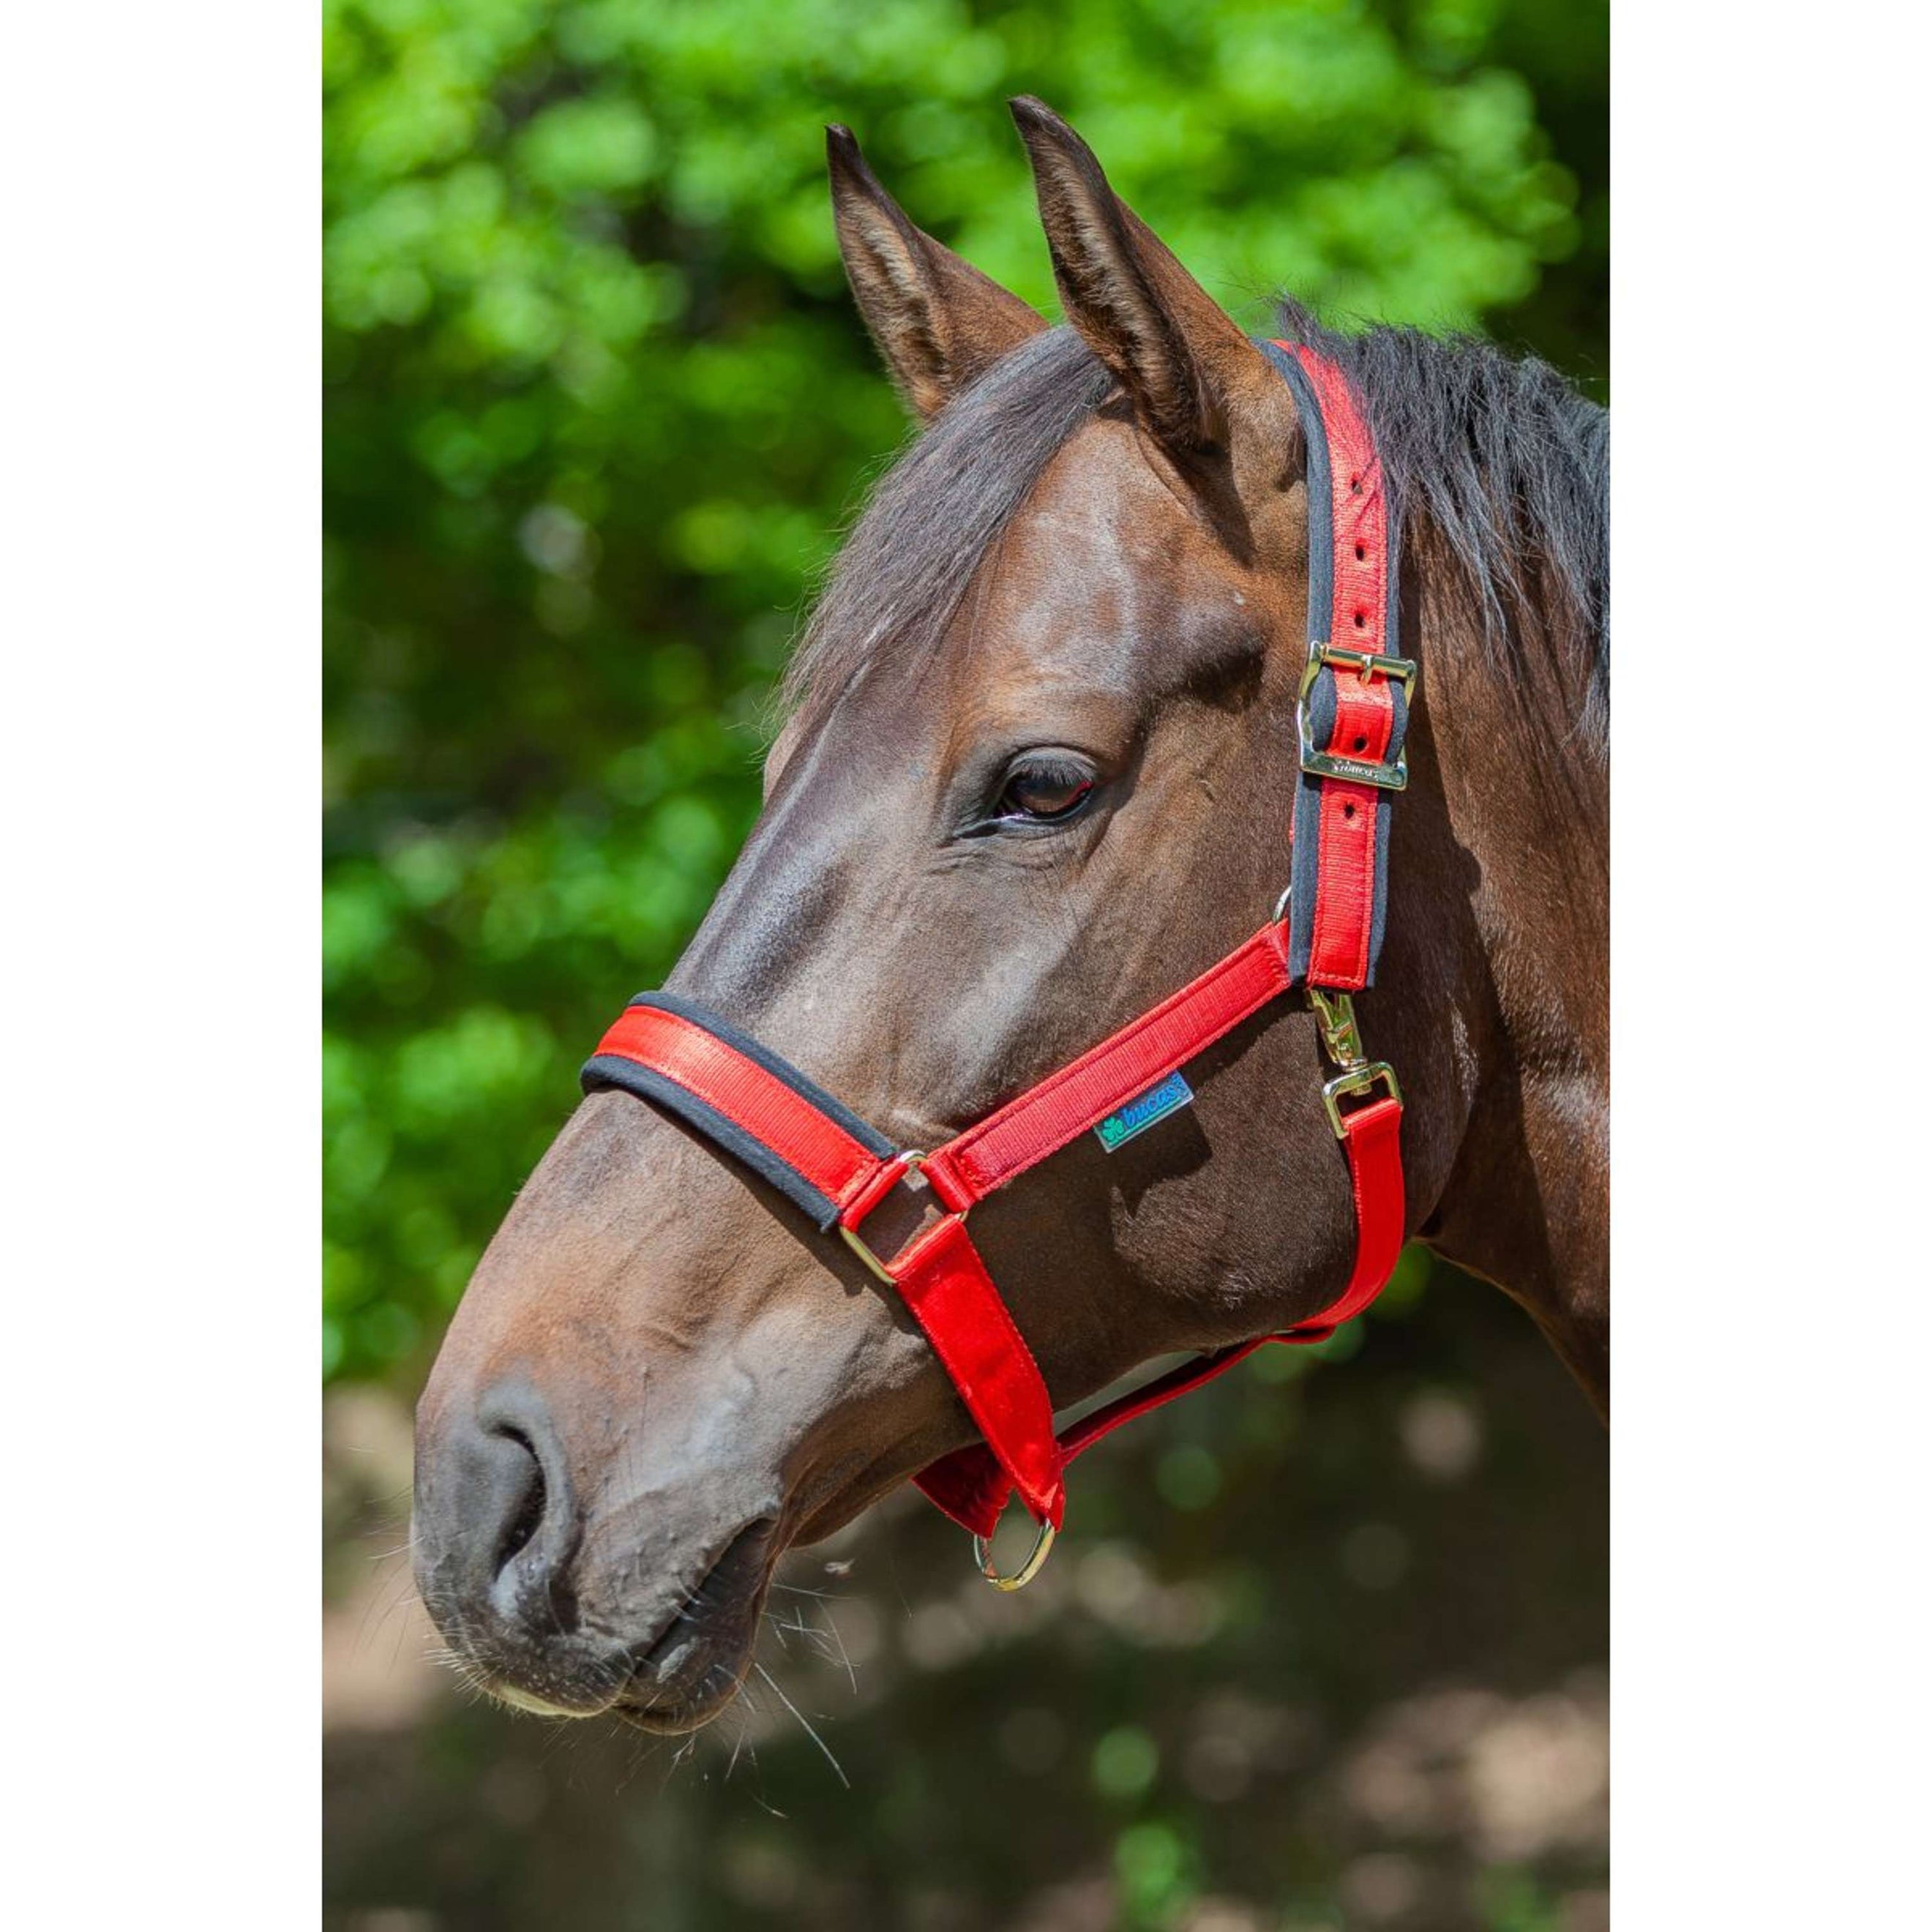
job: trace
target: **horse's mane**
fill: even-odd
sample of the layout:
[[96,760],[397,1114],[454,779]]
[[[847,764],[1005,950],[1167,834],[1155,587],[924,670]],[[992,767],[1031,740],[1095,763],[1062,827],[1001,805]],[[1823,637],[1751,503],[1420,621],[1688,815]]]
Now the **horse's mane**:
[[[1607,416],[1540,359],[1514,358],[1483,340],[1380,326],[1352,335],[1330,329],[1284,298],[1277,329],[1341,364],[1358,387],[1398,508],[1433,525],[1454,559],[1467,604],[1487,647],[1510,671],[1526,678],[1524,628],[1514,620],[1533,591],[1540,591],[1547,620],[1534,633],[1568,658],[1566,686],[1588,693],[1577,724],[1600,744],[1607,733]],[[1076,334],[1063,326],[1028,339],[946,407],[883,477],[851,531],[791,661],[782,692],[787,706],[816,710],[829,704],[876,662],[933,655],[980,563],[1021,507],[1054,454],[1110,393],[1113,380]]]

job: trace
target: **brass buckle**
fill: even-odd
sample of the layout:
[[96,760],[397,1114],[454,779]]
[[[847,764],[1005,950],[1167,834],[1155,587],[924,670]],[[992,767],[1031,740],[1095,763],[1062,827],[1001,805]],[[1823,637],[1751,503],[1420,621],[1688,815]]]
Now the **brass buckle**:
[[[842,1220],[836,1223],[838,1234],[850,1250],[879,1280],[888,1286],[896,1288],[897,1283],[883,1260],[856,1231]],[[904,1166],[904,1181],[914,1186],[926,1186],[920,1172],[928,1155],[924,1150],[904,1150],[896,1156]]]
[[1310,703],[1314,686],[1322,668],[1354,670],[1365,686],[1378,676],[1401,683],[1407,694],[1417,674],[1417,662],[1384,653],[1362,652],[1320,641],[1312,644],[1298,695],[1297,712],[1302,771],[1310,775],[1363,784],[1394,792],[1406,789],[1408,779],[1406,748],[1391,762],[1361,760],[1312,749],[1312,724]]
[[1389,1097],[1400,1105],[1402,1095],[1392,1066],[1384,1062],[1365,1062],[1359,1066],[1343,1072],[1324,1084],[1322,1096],[1336,1138],[1346,1140],[1347,1135],[1346,1120],[1338,1103],[1342,1096],[1369,1092],[1378,1083],[1386,1085]]
[[991,1539],[975,1534],[973,1539],[975,1561],[982,1576],[997,1589],[1008,1592],[1016,1591],[1033,1580],[1043,1567],[1058,1534],[1052,1522],[1041,1520],[1032,1548],[1017,1571],[1007,1574],[1000,1574],[992,1561]]
[[1324,1051],[1339,1072],[1324,1084],[1322,1096],[1336,1138],[1346,1139],[1346,1122],[1339,1105],[1342,1097],[1369,1092],[1378,1084],[1386,1085],[1389,1096],[1400,1105],[1401,1094],[1394,1071],[1388,1063],[1369,1061],[1364,1052],[1350,994],[1331,992],[1311,985],[1306,988],[1317,1019]]

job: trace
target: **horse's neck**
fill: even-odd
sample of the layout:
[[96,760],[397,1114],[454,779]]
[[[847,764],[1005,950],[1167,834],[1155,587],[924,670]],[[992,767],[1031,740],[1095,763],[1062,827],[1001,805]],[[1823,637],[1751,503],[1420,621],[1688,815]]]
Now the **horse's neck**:
[[1608,1402],[1608,1261],[1607,759],[1544,695],[1515,690],[1474,640],[1444,640],[1424,674],[1432,675],[1426,713],[1466,911],[1462,1021],[1477,1043],[1464,1126],[1450,1170],[1422,1236],[1444,1257],[1498,1285],[1526,1306],[1601,1410]]

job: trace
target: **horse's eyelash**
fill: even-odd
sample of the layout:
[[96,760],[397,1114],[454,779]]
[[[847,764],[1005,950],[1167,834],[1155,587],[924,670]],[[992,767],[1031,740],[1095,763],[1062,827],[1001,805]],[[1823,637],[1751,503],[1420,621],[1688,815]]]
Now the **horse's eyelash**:
[[1042,778],[1048,782],[1073,784],[1090,782],[1094,776],[1088,766],[1069,758],[1057,758],[1049,756],[1026,756],[1016,760],[1010,766],[1001,782],[1002,791],[1022,776]]

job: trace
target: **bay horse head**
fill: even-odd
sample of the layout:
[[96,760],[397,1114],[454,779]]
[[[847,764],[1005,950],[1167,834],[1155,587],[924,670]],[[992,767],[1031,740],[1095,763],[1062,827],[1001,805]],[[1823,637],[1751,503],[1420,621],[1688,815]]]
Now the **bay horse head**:
[[[778,1054],[901,1147],[932,1148],[1155,1004],[1264,922],[1285,886],[1310,581],[1310,447],[1282,374],[1114,193],[1078,136],[1038,102],[1016,103],[1067,328],[1042,318],[910,222],[838,128],[829,153],[838,241],[860,309],[922,430],[858,523],[796,656],[756,827],[668,985]],[[680,1731],[713,1715],[742,1678],[772,1568],[977,1432],[908,1307],[756,1171],[631,1092],[587,1096],[518,1199],[469,1284],[418,1411],[416,1562],[424,1599],[456,1652],[508,1702]],[[1379,982],[1363,1014],[1406,1089],[1407,1231],[1515,1295],[1600,1406],[1606,1390],[1606,822],[1600,416],[1540,365],[1390,329],[1334,338],[1291,308],[1282,326],[1348,370],[1404,507],[1402,649],[1421,662]],[[1232,1029],[1189,1065],[1195,1104],[1113,1150],[1085,1134],[977,1210],[978,1247],[1059,1407],[1168,1352],[1214,1349],[1293,1327],[1333,1303],[1354,1252],[1356,1210],[1324,1108],[1316,1019],[1286,1000]],[[907,1233],[932,1210],[909,1195],[880,1210]]]

